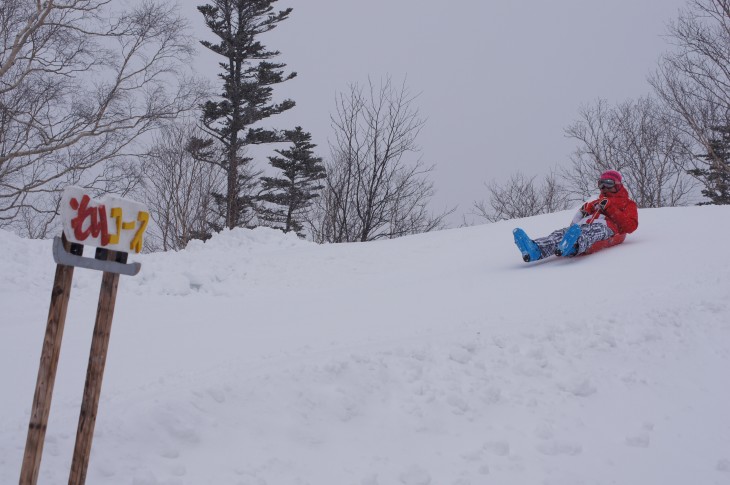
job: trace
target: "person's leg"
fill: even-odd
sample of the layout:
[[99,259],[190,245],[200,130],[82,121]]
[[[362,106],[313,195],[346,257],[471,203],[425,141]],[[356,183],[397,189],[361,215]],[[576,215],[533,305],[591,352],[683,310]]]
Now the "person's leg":
[[549,235],[545,237],[535,239],[534,241],[537,245],[542,255],[541,257],[544,258],[554,255],[557,245],[562,239],[564,235],[568,228],[563,228],[553,232]]
[[577,242],[578,246],[577,254],[581,254],[585,252],[595,243],[599,241],[608,239],[614,236],[614,232],[607,226],[603,224],[593,223],[595,224],[585,224],[581,225],[581,234],[579,237]]

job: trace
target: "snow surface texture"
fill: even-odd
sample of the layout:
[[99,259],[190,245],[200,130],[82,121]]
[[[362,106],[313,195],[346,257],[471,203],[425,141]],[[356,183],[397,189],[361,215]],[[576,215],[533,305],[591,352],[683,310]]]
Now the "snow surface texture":
[[[640,210],[640,228],[622,245],[585,257],[524,264],[512,242],[512,229],[519,225],[535,238],[569,222],[570,212],[372,243],[318,246],[268,229],[230,231],[176,253],[132,256],[143,265],[140,275],[121,279],[87,483],[136,485],[219,484],[250,485],[427,485],[536,484],[705,485],[730,483],[730,261],[730,206]],[[28,241],[0,231],[0,484],[18,483],[54,271],[50,241]],[[101,275],[76,269],[39,484],[67,483]]]

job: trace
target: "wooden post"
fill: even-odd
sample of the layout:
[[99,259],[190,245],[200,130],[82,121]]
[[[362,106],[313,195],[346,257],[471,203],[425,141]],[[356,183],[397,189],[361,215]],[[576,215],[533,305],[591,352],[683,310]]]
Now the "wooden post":
[[[72,485],[81,485],[85,483],[102,383],[120,274],[136,275],[141,267],[140,263],[127,264],[127,251],[131,249],[139,253],[143,245],[143,235],[149,221],[149,211],[141,204],[130,200],[112,196],[99,201],[93,200],[81,187],[67,187],[63,192],[59,208],[63,225],[63,234],[53,240],[53,256],[57,266],[29,427],[26,447],[21,469],[20,485],[36,485],[38,477],[47,426],[74,270],[76,266],[103,272],[96,318],[69,482]],[[83,258],[83,244],[97,246],[95,258]],[[134,214],[132,220],[124,217],[125,212]],[[110,219],[107,215],[107,203],[111,205]],[[109,227],[116,228],[116,233],[109,233]]]
[[[37,482],[47,426],[63,334],[74,270],[74,266],[57,265],[51,298],[45,336],[41,355],[36,387],[25,450],[19,483],[23,485],[35,485]],[[83,246],[79,244],[70,244],[64,238],[64,248],[79,256],[83,250]]]
[[[117,273],[103,272],[98,306],[84,390],[69,481],[69,485],[81,485],[85,483],[90,455],[107,353],[118,285],[120,275]],[[97,248],[97,254],[96,259],[115,260],[122,263],[126,263],[127,253],[118,252]]]

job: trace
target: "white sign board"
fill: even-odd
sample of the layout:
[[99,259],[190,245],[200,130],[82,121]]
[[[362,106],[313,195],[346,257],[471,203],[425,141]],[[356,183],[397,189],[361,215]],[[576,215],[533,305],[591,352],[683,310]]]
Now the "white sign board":
[[141,252],[143,245],[143,236],[149,221],[149,211],[143,204],[124,198],[116,196],[107,196],[99,200],[90,197],[87,190],[79,187],[72,186],[65,189],[62,196],[60,210],[63,226],[63,230],[67,240],[86,245],[124,252]]

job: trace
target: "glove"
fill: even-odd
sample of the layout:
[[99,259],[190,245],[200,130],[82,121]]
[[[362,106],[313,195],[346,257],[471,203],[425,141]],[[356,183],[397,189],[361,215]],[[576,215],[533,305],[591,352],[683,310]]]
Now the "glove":
[[586,202],[580,209],[580,211],[583,217],[585,217],[591,214],[596,210],[594,206],[593,206],[588,202]]
[[595,206],[595,210],[602,212],[604,212],[605,209],[608,203],[609,202],[607,198],[602,198]]

